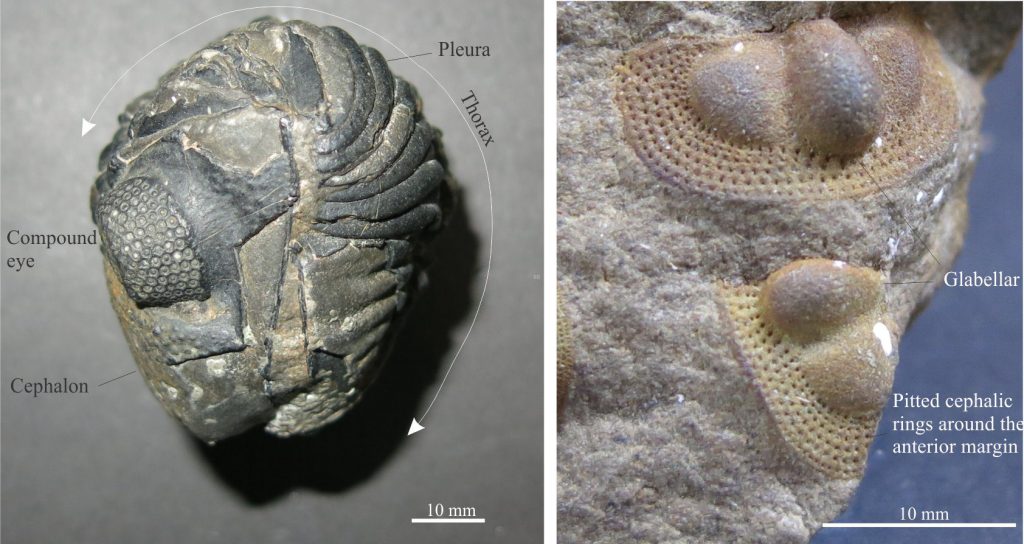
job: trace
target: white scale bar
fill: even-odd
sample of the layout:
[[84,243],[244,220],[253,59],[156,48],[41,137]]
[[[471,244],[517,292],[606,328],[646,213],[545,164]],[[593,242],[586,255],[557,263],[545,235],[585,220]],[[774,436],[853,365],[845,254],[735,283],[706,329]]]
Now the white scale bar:
[[934,528],[1017,528],[1017,523],[824,523],[822,527],[829,528]]
[[481,523],[485,523],[485,518],[412,518],[410,523]]

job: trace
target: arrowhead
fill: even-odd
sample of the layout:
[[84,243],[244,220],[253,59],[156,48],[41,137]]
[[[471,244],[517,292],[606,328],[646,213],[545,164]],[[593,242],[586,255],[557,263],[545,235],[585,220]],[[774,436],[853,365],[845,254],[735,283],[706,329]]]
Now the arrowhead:
[[95,124],[90,122],[83,118],[82,121],[81,136],[85,137],[84,136],[91,130],[96,126]]
[[424,429],[425,427],[419,424],[419,423],[414,417],[409,429],[407,436],[414,434]]

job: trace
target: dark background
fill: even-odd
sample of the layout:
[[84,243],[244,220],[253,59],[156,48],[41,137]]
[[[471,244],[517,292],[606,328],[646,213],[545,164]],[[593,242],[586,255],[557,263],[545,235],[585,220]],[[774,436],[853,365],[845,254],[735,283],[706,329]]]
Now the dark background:
[[[879,427],[879,435],[871,448],[866,474],[850,506],[836,522],[899,522],[901,507],[949,511],[949,522],[1017,522],[1018,528],[958,528],[888,529],[824,528],[811,540],[815,544],[892,543],[1022,543],[1022,466],[1020,454],[1000,457],[957,455],[892,455],[892,443],[914,440],[913,433],[886,433],[901,414],[907,419],[976,419],[1009,415],[1019,420],[1022,413],[1022,296],[1020,288],[939,288],[929,306],[919,315],[900,342],[900,359],[892,391],[920,395],[966,396],[1002,393],[1015,399],[1013,410],[976,410],[965,416],[954,410],[886,408]],[[970,220],[964,248],[952,269],[986,274],[999,270],[1008,275],[1021,275],[1022,227],[1021,50],[1020,40],[1003,68],[983,89],[987,100],[982,127],[983,144],[969,193]],[[924,437],[942,436],[956,442],[1001,441],[1004,437],[1021,445],[1021,433],[935,433]]]
[[[197,442],[163,410],[137,373],[100,387],[96,386],[136,368],[108,300],[98,247],[72,246],[50,249],[2,244],[2,257],[36,257],[36,269],[24,272],[2,271],[2,368],[2,539],[14,543],[381,542],[539,542],[542,529],[542,210],[541,3],[466,0],[412,2],[302,2],[305,6],[340,15],[378,32],[409,54],[435,52],[415,59],[459,99],[473,89],[496,142],[485,151],[493,188],[493,266],[481,315],[420,433],[406,438],[411,419],[423,414],[470,325],[483,285],[492,223],[482,157],[458,107],[410,60],[391,62],[391,69],[417,86],[429,122],[442,129],[450,168],[462,189],[459,211],[439,240],[428,286],[411,310],[388,366],[358,408],[314,438],[281,440],[256,431],[210,448]],[[265,14],[339,26],[391,59],[401,54],[371,33],[325,15],[293,9],[269,9],[224,15],[185,33],[140,62],[113,90],[92,120],[98,126],[82,139],[79,126],[121,74],[159,43],[216,14],[257,4],[247,0],[154,2],[120,0],[8,2],[2,3],[2,229],[36,233],[88,233],[93,229],[87,202],[99,152],[114,133],[116,117],[129,100],[153,87],[165,70],[227,31]],[[10,394],[11,379],[64,378],[88,382],[89,394],[40,397]],[[410,517],[426,517],[429,503],[475,508],[484,525],[411,525]],[[490,44],[491,58],[438,58],[436,42],[453,40],[463,45]]]

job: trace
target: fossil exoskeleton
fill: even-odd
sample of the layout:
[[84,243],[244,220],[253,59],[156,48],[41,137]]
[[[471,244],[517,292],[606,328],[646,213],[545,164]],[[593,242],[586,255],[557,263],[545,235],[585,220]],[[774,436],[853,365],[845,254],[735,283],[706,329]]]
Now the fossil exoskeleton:
[[862,473],[867,451],[892,384],[897,356],[893,322],[886,313],[882,274],[873,270],[826,259],[801,259],[774,272],[760,285],[720,286],[720,293],[734,328],[737,353],[787,443],[814,467],[833,478],[856,478]]
[[821,200],[862,197],[905,182],[953,143],[958,125],[957,98],[952,75],[944,67],[940,46],[920,21],[897,9],[888,14],[841,20],[821,19],[795,23],[781,33],[757,33],[726,38],[671,38],[653,42],[625,53],[619,70],[621,85],[616,99],[623,114],[625,136],[641,160],[661,178],[706,193],[753,200]]
[[164,75],[157,88],[133,101],[120,118],[120,129],[102,155],[90,205],[101,234],[107,279],[114,305],[142,374],[163,405],[201,439],[215,441],[263,423],[270,433],[284,436],[311,432],[343,415],[361,397],[382,361],[395,320],[414,288],[418,255],[428,234],[440,227],[452,192],[441,159],[437,132],[422,118],[416,90],[392,73],[379,51],[360,45],[339,28],[261,19],[234,31],[197,52]]

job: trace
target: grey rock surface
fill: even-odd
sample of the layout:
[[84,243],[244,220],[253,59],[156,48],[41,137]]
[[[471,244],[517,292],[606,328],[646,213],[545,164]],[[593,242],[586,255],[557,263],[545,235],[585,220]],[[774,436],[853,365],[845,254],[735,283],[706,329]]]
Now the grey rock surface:
[[[1020,8],[1007,5],[989,15],[948,19],[937,34],[945,68],[955,84],[957,120],[954,140],[899,184],[860,197],[780,202],[708,194],[654,173],[628,142],[616,97],[620,83],[617,71],[626,52],[659,40],[723,38],[757,32],[780,32],[799,20],[871,16],[890,6],[854,4],[689,3],[627,4],[564,3],[559,7],[558,36],[558,230],[559,283],[574,337],[575,375],[559,434],[559,534],[561,542],[804,542],[845,507],[860,478],[831,479],[806,464],[780,434],[758,390],[733,351],[729,316],[718,302],[720,285],[756,284],[787,263],[800,258],[830,258],[878,270],[887,278],[885,301],[896,340],[932,294],[935,280],[951,265],[964,236],[966,190],[977,154],[981,85],[1011,45]],[[921,6],[912,15],[928,22],[942,6]],[[972,31],[987,17],[994,31],[982,34]]]

